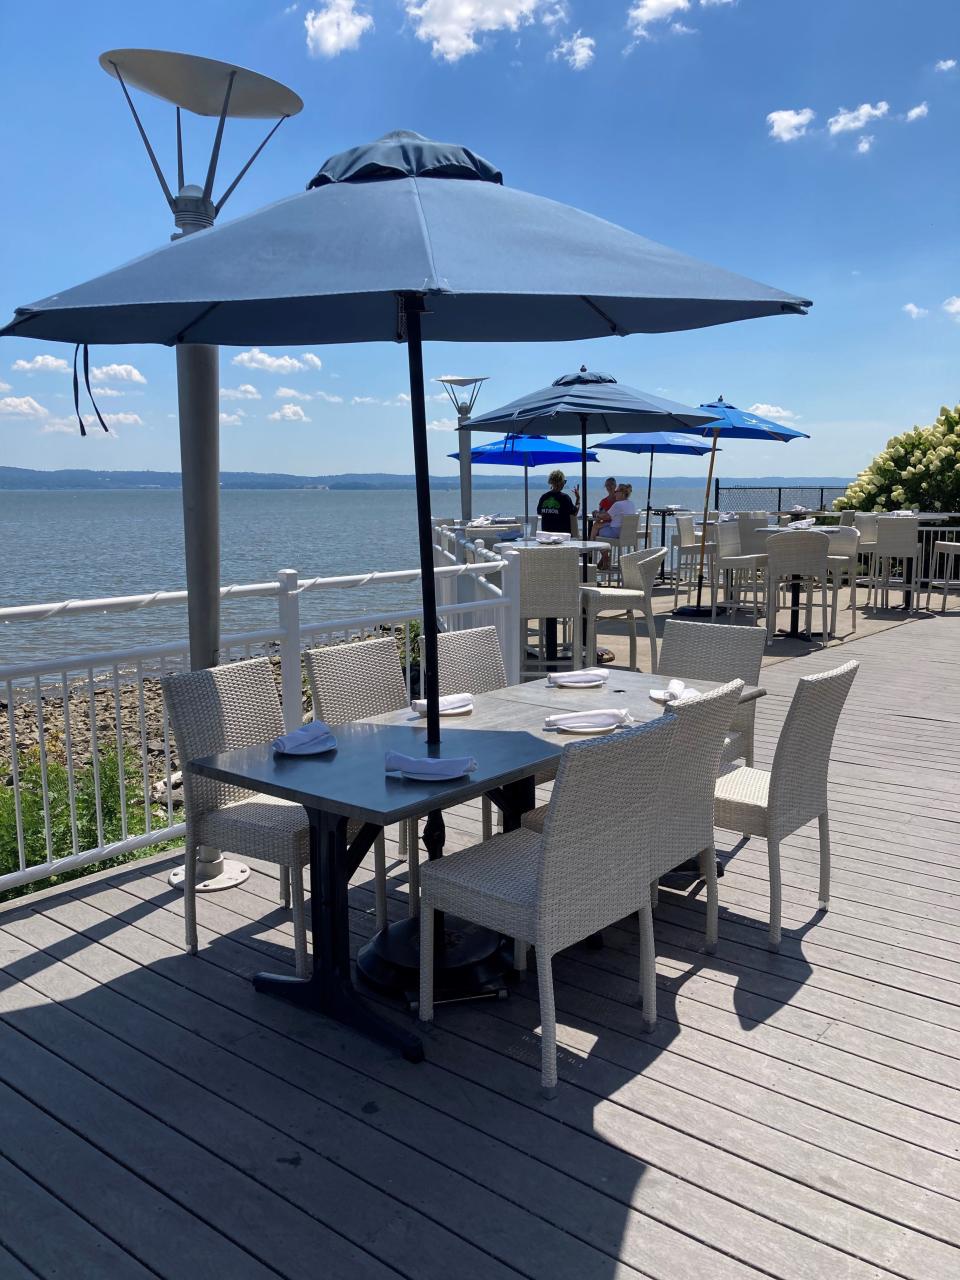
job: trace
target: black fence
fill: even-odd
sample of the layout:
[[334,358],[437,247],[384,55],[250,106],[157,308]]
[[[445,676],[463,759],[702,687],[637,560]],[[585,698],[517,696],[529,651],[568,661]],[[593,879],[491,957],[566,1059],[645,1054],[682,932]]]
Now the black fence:
[[731,512],[760,510],[781,512],[789,511],[798,506],[817,511],[832,510],[833,500],[846,494],[846,486],[724,486],[716,479],[714,489],[714,505],[717,510]]

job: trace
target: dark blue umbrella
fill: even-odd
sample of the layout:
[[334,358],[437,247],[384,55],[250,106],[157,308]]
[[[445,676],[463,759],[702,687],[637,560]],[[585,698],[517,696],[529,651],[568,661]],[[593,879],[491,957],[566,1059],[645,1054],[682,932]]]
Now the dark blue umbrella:
[[706,548],[707,518],[718,441],[721,437],[732,439],[772,439],[787,443],[796,438],[810,438],[807,434],[731,405],[719,396],[717,401],[702,405],[701,409],[715,414],[716,418],[703,429],[702,434],[713,439],[705,493],[698,575],[697,602],[695,606],[683,606],[676,612],[685,616],[704,616],[709,610],[702,603],[703,574]]
[[[524,518],[529,518],[528,467],[552,463],[571,463],[574,459],[581,460],[582,449],[557,441],[553,441],[541,436],[517,435],[508,435],[502,439],[472,448],[470,452],[471,463],[512,466],[524,466]],[[598,461],[596,454],[588,450],[585,461],[594,462]],[[450,458],[459,460],[460,452],[448,454]]]
[[670,432],[627,433],[596,442],[594,447],[640,454],[646,453],[650,455],[646,501],[646,516],[644,546],[649,546],[652,480],[654,459],[657,454],[669,454],[702,456],[711,451],[711,446],[699,441],[691,435]]
[[436,616],[422,348],[423,339],[450,341],[550,341],[695,328],[762,316],[805,313],[810,302],[687,257],[569,206],[503,186],[501,172],[466,148],[400,132],[328,159],[305,191],[236,220],[190,235],[111,272],[18,310],[3,334],[74,342],[259,345],[394,341],[407,345],[417,491],[425,641],[423,676],[430,746],[439,742]]
[[[588,370],[583,365],[578,372],[561,376],[550,386],[531,393],[471,420],[471,430],[493,429],[508,424],[513,432],[524,433],[547,429],[557,434],[580,434],[582,450],[586,450],[586,432],[622,432],[626,427],[638,432],[659,432],[665,429],[698,431],[717,419],[714,413],[655,397],[621,384],[610,374]],[[582,536],[587,539],[587,481],[585,460],[582,465]]]

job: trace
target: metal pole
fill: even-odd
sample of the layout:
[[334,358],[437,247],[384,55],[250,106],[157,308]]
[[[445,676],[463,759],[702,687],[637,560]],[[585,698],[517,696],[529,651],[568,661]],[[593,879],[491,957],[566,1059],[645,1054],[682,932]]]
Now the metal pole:
[[644,539],[644,548],[647,549],[649,545],[650,531],[651,505],[652,480],[655,452],[655,448],[651,447],[650,456],[650,462],[648,476],[648,486],[646,500],[646,523]]
[[[581,427],[581,446],[582,450],[581,465],[581,519],[582,537],[585,542],[588,538],[587,507],[587,451],[586,446],[587,418],[584,414],[580,416]],[[586,581],[586,563],[584,559],[584,581]]]
[[176,349],[177,364],[182,495],[191,669],[196,670],[217,666],[219,656],[220,557],[219,526],[219,352],[217,347],[185,344]]
[[[421,315],[424,304],[420,296],[404,298],[404,315],[406,326],[415,468],[423,614],[423,655],[421,667],[421,694],[427,701],[427,746],[437,748],[440,743],[437,621],[429,479],[429,473],[422,349]],[[459,452],[469,456],[469,444]]]
[[526,536],[529,517],[529,499],[528,476],[528,464],[525,460],[524,465],[524,520],[525,522],[524,533]]
[[465,410],[465,406],[461,403],[458,407],[458,425],[460,485],[461,517],[464,521],[472,520],[472,460],[471,456],[472,440],[472,431],[463,428],[469,417],[469,410]]
[[712,445],[705,494],[698,568],[697,607],[698,613],[702,607],[702,594],[707,533],[707,526],[710,494],[717,449],[718,433],[716,428],[712,433]]

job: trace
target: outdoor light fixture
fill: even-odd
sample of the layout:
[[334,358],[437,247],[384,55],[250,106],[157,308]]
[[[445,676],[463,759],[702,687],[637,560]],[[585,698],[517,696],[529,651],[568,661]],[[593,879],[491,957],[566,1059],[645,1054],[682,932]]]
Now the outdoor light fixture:
[[489,379],[485,376],[474,378],[452,375],[446,375],[436,379],[444,388],[457,414],[461,504],[461,518],[465,521],[472,519],[471,432],[465,425],[473,410],[483,382]]

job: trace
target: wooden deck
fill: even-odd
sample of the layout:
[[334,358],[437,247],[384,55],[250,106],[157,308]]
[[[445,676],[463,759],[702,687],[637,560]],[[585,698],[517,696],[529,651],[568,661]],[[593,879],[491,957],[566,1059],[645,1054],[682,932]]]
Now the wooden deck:
[[[759,763],[768,763],[796,678],[855,656],[863,663],[839,731],[832,771],[834,889],[830,914],[817,915],[815,829],[787,840],[784,855],[784,946],[778,957],[765,951],[766,872],[763,842],[738,847],[721,882],[720,951],[703,955],[701,901],[664,892],[657,916],[660,1025],[643,1038],[635,998],[637,939],[633,924],[609,930],[603,951],[575,948],[557,960],[562,1086],[555,1102],[539,1099],[536,981],[507,1000],[439,1009],[424,1065],[410,1066],[356,1036],[251,991],[253,971],[290,964],[293,938],[270,871],[257,872],[245,887],[200,902],[201,955],[182,955],[182,898],[166,886],[169,855],[18,902],[0,911],[0,1278],[124,1277],[481,1280],[519,1276],[567,1280],[781,1277],[785,1280],[949,1279],[960,1275],[960,617],[930,617],[764,668],[769,696],[759,704]],[[351,894],[357,943],[371,932],[370,868],[361,869]],[[478,837],[477,806],[450,814],[451,845]],[[405,878],[399,864],[392,874],[392,908],[406,911]]]

